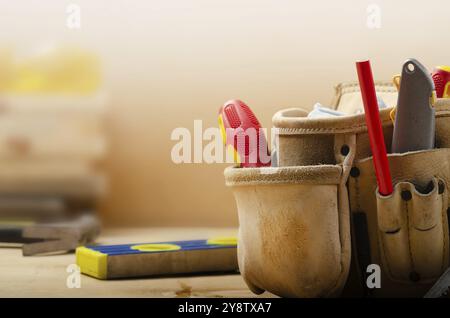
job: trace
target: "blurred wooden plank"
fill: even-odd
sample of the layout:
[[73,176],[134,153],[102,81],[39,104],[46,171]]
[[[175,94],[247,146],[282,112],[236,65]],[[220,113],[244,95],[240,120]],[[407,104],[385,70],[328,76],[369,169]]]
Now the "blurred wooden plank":
[[100,173],[95,172],[86,165],[75,165],[53,164],[51,161],[46,164],[18,164],[4,165],[0,160],[0,195],[20,195],[60,196],[73,199],[93,199],[98,197],[104,195],[107,190],[107,178]]
[[56,159],[60,158],[93,160],[105,158],[107,147],[105,138],[99,134],[89,136],[80,134],[69,134],[56,132],[47,137],[41,134],[30,135],[20,134],[15,135],[11,134],[4,136],[0,135],[0,160],[5,159]]
[[64,199],[60,197],[44,196],[24,196],[19,194],[17,195],[0,195],[0,227],[8,224],[8,220],[50,220],[59,218],[67,214],[66,205]]
[[37,134],[33,136],[29,135],[19,134],[15,135],[11,134],[4,136],[0,135],[0,160],[5,159],[55,159],[60,158],[93,160],[100,159],[106,156],[107,148],[105,138],[99,134],[90,136],[79,134],[69,134],[56,132],[47,137],[41,134]]
[[0,96],[0,158],[31,158],[54,157],[100,158],[105,155],[106,149],[105,129],[104,124],[106,109],[105,96],[100,95],[91,97],[64,96],[58,97],[45,97],[33,96],[29,97],[9,96]]
[[41,96],[37,95],[33,96],[3,95],[0,96],[0,114],[19,115],[46,114],[72,116],[79,114],[84,116],[88,115],[93,116],[102,116],[106,113],[107,96],[101,93],[96,95],[90,96],[64,95],[56,96]]
[[94,123],[82,120],[75,124],[74,119],[52,123],[47,123],[45,129],[39,126],[35,118],[29,121],[10,119],[9,120],[14,122],[14,127],[0,117],[0,159],[17,158],[27,158],[31,159],[38,158],[68,158],[95,159],[104,157],[107,147],[105,135],[101,128]]
[[59,160],[57,159],[39,160],[31,160],[27,159],[19,160],[0,160],[0,178],[5,177],[13,178],[16,177],[20,178],[24,177],[31,178],[53,178],[51,177],[68,178],[74,176],[90,176],[95,174],[96,168],[89,161],[75,160],[70,160],[67,158]]

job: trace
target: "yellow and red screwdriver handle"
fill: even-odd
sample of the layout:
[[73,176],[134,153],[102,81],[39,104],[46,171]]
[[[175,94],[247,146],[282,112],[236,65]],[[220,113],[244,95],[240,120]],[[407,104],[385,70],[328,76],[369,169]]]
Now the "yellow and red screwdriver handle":
[[436,93],[436,94],[438,98],[450,98],[450,66],[440,66],[436,67],[432,74],[432,77],[435,85]]
[[258,167],[271,166],[270,156],[268,149],[267,142],[260,123],[250,108],[243,102],[239,100],[230,100],[220,108],[218,120],[222,135],[223,140],[228,152],[232,153],[234,161],[242,167]]

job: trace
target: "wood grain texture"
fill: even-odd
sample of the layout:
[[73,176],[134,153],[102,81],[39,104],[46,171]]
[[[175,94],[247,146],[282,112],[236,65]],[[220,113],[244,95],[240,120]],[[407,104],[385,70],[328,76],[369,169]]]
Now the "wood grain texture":
[[[81,275],[81,289],[70,289],[66,287],[66,280],[69,274],[65,271],[68,265],[75,263],[75,254],[34,257],[22,257],[20,248],[2,247],[0,251],[0,297],[256,297],[246,286],[241,276],[237,274],[196,276],[164,277],[148,279],[138,279],[103,281]],[[137,243],[156,241],[185,240],[224,236],[236,235],[236,229],[192,228],[143,228],[139,229],[113,229],[105,230],[97,243],[104,244]],[[258,297],[274,297],[266,293]]]

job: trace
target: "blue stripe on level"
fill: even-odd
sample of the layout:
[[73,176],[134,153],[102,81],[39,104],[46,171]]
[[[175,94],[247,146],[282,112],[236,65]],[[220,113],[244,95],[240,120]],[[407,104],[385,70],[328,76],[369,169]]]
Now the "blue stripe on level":
[[[182,251],[193,250],[212,249],[225,248],[236,248],[236,245],[217,245],[207,244],[207,240],[194,240],[192,241],[185,241],[163,242],[141,243],[132,244],[116,245],[105,245],[91,246],[87,246],[87,248],[109,255],[139,254],[146,253],[161,253]],[[167,251],[145,252],[131,249],[132,246],[141,245],[144,244],[172,244],[177,245],[181,247],[179,250]]]

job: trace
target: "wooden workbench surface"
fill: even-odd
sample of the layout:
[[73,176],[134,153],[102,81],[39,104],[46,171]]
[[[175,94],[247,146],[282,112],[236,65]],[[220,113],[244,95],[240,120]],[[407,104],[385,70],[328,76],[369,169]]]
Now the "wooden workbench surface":
[[[131,279],[104,281],[81,275],[81,288],[67,288],[66,281],[69,274],[66,270],[69,265],[75,263],[75,255],[71,254],[31,257],[23,257],[20,248],[0,246],[0,297],[257,297],[247,287],[239,274],[192,276],[161,278]],[[147,228],[145,229],[114,229],[104,230],[98,242],[102,244],[141,243],[156,241],[164,241],[198,239],[220,236],[236,235],[236,229],[184,228]],[[272,297],[267,292],[261,297]]]

